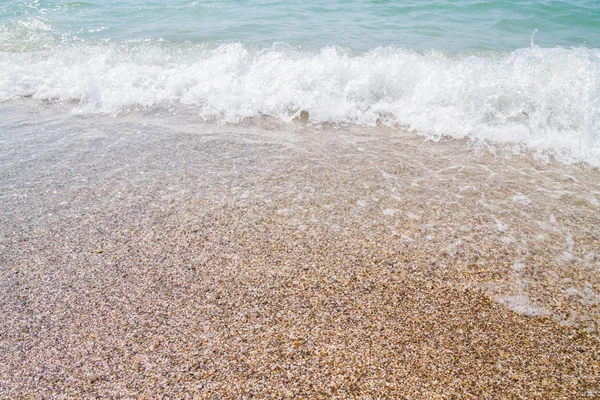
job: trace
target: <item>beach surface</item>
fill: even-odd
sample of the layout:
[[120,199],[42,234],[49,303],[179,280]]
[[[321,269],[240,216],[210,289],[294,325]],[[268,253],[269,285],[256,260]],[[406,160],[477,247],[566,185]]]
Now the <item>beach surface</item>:
[[313,126],[259,118],[234,125],[204,123],[192,112],[161,118],[171,110],[132,113],[118,118],[67,113],[60,104],[39,108],[38,103],[27,99],[0,104],[0,398],[158,398],[574,398],[600,397],[599,319],[600,285],[600,172],[584,165],[567,166],[514,147],[488,147],[457,140],[431,141],[400,129],[347,126]]

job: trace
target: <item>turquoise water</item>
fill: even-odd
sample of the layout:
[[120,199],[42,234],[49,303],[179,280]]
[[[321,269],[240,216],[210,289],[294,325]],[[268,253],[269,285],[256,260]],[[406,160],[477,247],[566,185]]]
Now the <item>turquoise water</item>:
[[535,31],[535,42],[542,47],[600,46],[600,7],[597,0],[561,1],[449,1],[445,0],[425,1],[358,0],[300,1],[191,1],[175,0],[158,2],[140,1],[9,1],[3,0],[0,4],[0,22],[4,29],[23,29],[25,37],[31,31],[49,32],[58,38],[120,41],[134,39],[162,39],[175,42],[191,42],[239,41],[250,44],[267,45],[277,42],[285,42],[295,46],[301,45],[314,49],[329,45],[338,45],[362,51],[381,45],[391,45],[420,50],[431,48],[459,51],[474,49],[497,50],[511,50],[528,46]]
[[290,121],[303,115],[311,123],[381,125],[412,130],[430,138],[452,137],[515,145],[553,154],[565,162],[584,161],[600,167],[600,5],[597,0],[565,1],[315,1],[89,1],[85,2],[0,0],[0,102],[29,98],[44,104],[55,102],[69,105],[73,114],[99,113],[111,118],[137,110],[190,108],[205,121],[235,123],[258,116]]

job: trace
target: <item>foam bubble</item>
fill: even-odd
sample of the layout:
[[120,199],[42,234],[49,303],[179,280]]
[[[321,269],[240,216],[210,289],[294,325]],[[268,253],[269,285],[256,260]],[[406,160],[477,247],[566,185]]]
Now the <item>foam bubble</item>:
[[600,166],[600,49],[526,48],[507,53],[449,55],[435,51],[420,53],[409,50],[386,47],[359,54],[331,46],[316,52],[300,51],[281,44],[261,49],[251,49],[237,42],[213,46],[150,41],[117,44],[85,43],[58,44],[33,51],[0,51],[0,101],[26,96],[44,100],[75,102],[74,112],[116,114],[164,103],[179,103],[196,107],[200,116],[206,119],[233,122],[256,116],[270,116],[286,121],[301,117],[312,123],[349,123],[373,126],[377,125],[402,126],[434,139],[447,136],[513,144],[551,153],[564,162],[585,161],[596,166]]

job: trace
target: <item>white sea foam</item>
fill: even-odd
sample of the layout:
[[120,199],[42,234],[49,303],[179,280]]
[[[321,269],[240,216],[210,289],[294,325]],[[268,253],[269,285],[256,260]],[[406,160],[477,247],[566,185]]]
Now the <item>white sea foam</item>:
[[0,51],[0,101],[26,96],[37,99],[74,102],[74,112],[119,114],[134,109],[169,103],[191,104],[204,119],[237,122],[249,117],[266,115],[288,121],[301,116],[313,123],[352,123],[372,126],[377,124],[406,127],[434,139],[447,136],[521,145],[537,150],[552,153],[564,162],[585,161],[596,166],[600,166],[600,49],[526,48],[507,53],[493,53],[482,55],[448,55],[434,51],[422,53],[398,48],[378,48],[366,53],[356,54],[339,48],[327,47],[317,52],[299,51],[282,44],[264,49],[251,49],[238,43],[211,46],[150,41],[133,43],[58,45],[31,51]]

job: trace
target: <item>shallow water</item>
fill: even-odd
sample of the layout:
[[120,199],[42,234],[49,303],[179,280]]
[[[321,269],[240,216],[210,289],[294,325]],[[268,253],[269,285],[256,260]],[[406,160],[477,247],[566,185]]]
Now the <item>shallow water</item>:
[[[13,349],[5,368],[9,393],[45,393],[54,397],[62,384],[76,390],[101,385],[107,397],[132,392],[149,383],[154,394],[159,383],[167,391],[181,384],[180,377],[201,371],[199,360],[223,366],[221,380],[231,386],[231,377],[249,370],[244,354],[253,353],[239,327],[264,340],[256,357],[273,365],[271,344],[280,341],[280,333],[307,328],[306,338],[339,334],[326,365],[351,370],[352,383],[386,388],[395,365],[384,360],[415,356],[442,373],[429,389],[447,388],[447,370],[456,371],[458,385],[474,370],[477,389],[488,366],[500,367],[499,393],[505,393],[505,376],[517,391],[539,382],[504,363],[508,354],[539,377],[561,376],[551,385],[593,386],[592,365],[570,354],[589,356],[583,346],[566,353],[563,338],[576,330],[560,330],[560,336],[530,329],[535,326],[572,326],[598,337],[600,316],[600,89],[599,8],[595,2],[437,1],[399,5],[395,2],[171,1],[168,5],[144,1],[68,2],[0,0],[0,280],[7,315],[3,347]],[[472,291],[453,291],[475,287],[520,314],[552,318],[532,320],[518,315],[519,329],[507,328],[508,349],[476,363],[481,345],[500,338],[493,322],[518,317]],[[531,338],[547,344],[562,372],[547,373],[545,352],[526,353]],[[457,368],[455,353],[440,345],[440,337],[467,344],[468,357],[460,357],[468,369]],[[381,375],[377,382],[336,356],[343,347],[361,367]],[[416,327],[418,353],[408,341],[389,354],[389,345],[402,341],[410,324]],[[431,341],[422,342],[423,317],[433,325]],[[447,322],[451,320],[486,329],[463,332]],[[278,370],[289,379],[299,359]],[[433,362],[442,351],[448,370]],[[390,278],[399,279],[412,285],[389,286]],[[371,344],[386,348],[383,359]],[[293,354],[304,345],[296,340]]]
[[600,10],[595,0],[571,1],[476,1],[472,0],[450,1],[444,0],[396,2],[392,1],[277,1],[199,1],[179,0],[164,2],[133,0],[122,1],[84,2],[36,0],[32,1],[5,1],[0,6],[0,21],[5,32],[47,36],[59,41],[109,41],[163,39],[169,42],[208,42],[239,41],[261,47],[269,46],[274,42],[286,42],[293,46],[301,45],[315,50],[328,45],[345,46],[355,50],[364,51],[379,46],[391,45],[418,50],[437,48],[454,52],[468,50],[512,50],[529,46],[535,32],[535,42],[542,47],[596,47],[600,46]]
[[474,284],[518,312],[533,315],[550,315],[562,323],[597,331],[600,296],[600,261],[596,239],[600,236],[600,180],[598,169],[544,162],[510,148],[475,148],[459,140],[425,141],[414,133],[381,127],[367,128],[354,125],[323,127],[318,131],[302,122],[285,123],[270,117],[228,125],[203,122],[191,109],[165,119],[157,109],[150,113],[137,112],[112,120],[100,115],[79,116],[66,114],[64,105],[51,105],[40,110],[34,100],[6,102],[0,108],[0,148],[0,202],[3,218],[0,240],[7,257],[29,247],[14,244],[77,230],[97,220],[98,225],[88,228],[122,231],[138,218],[183,213],[188,204],[195,204],[205,213],[255,213],[261,221],[276,218],[293,232],[320,231],[327,242],[328,233],[348,236],[360,247],[359,241],[369,239],[417,258],[415,274],[427,273],[462,287]]
[[287,122],[299,117],[313,124],[351,124],[408,129],[435,140],[445,136],[525,147],[567,163],[583,161],[593,166],[600,166],[600,9],[594,1],[576,2],[418,2],[401,5],[387,1],[318,3],[312,2],[172,2],[168,5],[150,2],[51,2],[41,1],[4,1],[0,6],[0,101],[29,97],[42,101],[67,103],[74,114],[98,113],[113,117],[141,110],[171,109],[162,116],[167,119],[181,107],[192,107],[200,118],[221,123],[237,123],[246,119],[267,116]]

